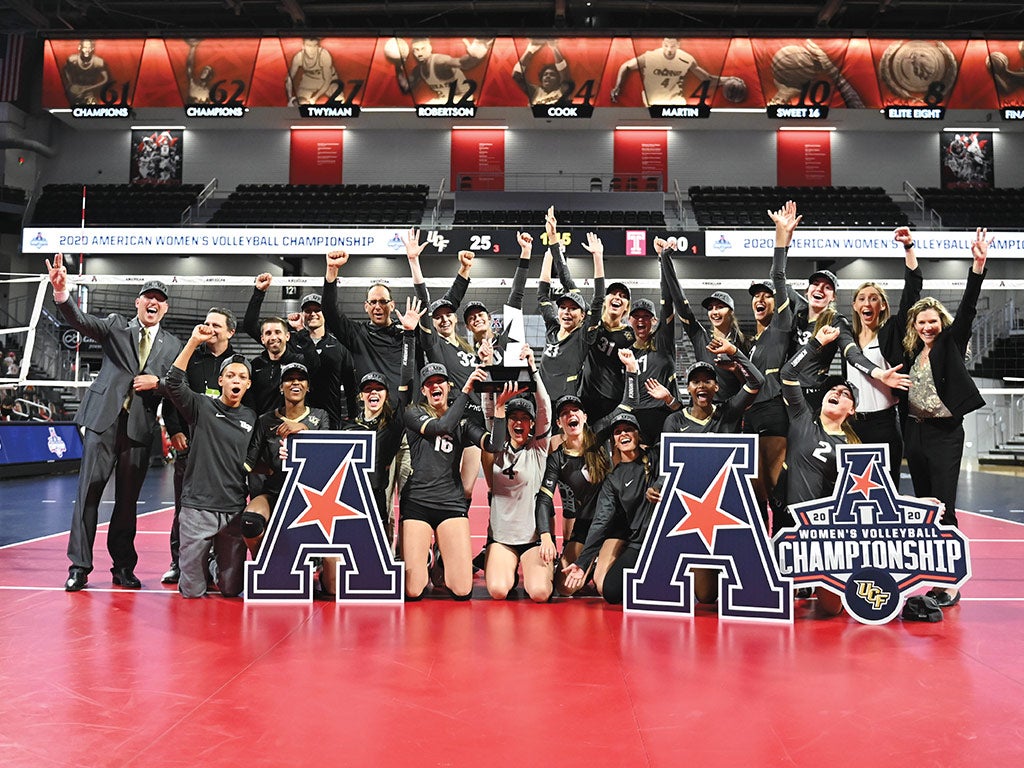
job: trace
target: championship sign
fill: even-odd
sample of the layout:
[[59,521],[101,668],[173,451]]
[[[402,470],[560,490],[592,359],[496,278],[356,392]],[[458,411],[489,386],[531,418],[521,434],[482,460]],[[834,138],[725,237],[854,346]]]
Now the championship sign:
[[404,598],[404,569],[392,556],[368,478],[375,467],[375,433],[355,431],[335,432],[302,431],[288,439],[288,456],[283,465],[288,474],[256,560],[246,563],[244,596],[247,601],[292,602],[313,600],[314,558],[337,558],[337,602],[402,602]]
[[837,447],[838,480],[832,496],[791,506],[797,527],[779,532],[774,539],[780,573],[800,585],[818,584],[840,594],[847,612],[864,624],[883,624],[899,614],[907,591],[920,586],[959,587],[971,577],[968,541],[958,529],[938,523],[942,506],[928,500],[898,495],[888,472],[888,445],[842,445]]

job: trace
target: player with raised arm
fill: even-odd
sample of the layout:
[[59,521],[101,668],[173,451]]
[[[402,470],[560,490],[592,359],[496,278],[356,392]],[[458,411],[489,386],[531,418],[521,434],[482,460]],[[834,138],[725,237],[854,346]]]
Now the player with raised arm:
[[466,52],[461,58],[434,52],[431,40],[427,37],[412,38],[411,53],[416,62],[410,73],[404,70],[404,60],[394,62],[397,81],[402,93],[412,93],[419,83],[425,84],[434,94],[426,103],[431,104],[460,103],[465,100],[472,101],[475,88],[464,71],[474,68],[486,58],[490,50],[491,41],[463,38]]
[[493,599],[505,599],[517,580],[517,571],[521,564],[526,592],[534,602],[547,602],[553,591],[553,563],[557,553],[546,515],[544,521],[538,521],[535,501],[547,464],[551,403],[537,374],[532,348],[523,343],[521,358],[527,362],[530,375],[535,387],[534,401],[521,397],[527,390],[516,382],[507,381],[501,393],[484,395],[485,414],[488,419],[489,438],[485,444],[485,470],[488,475],[491,492],[485,577],[489,593]]
[[[569,103],[575,90],[575,84],[570,71],[569,64],[559,49],[557,40],[540,41],[532,39],[520,58],[513,67],[512,78],[527,95],[531,105],[563,105]],[[551,50],[553,61],[540,69],[536,83],[527,80],[526,71],[532,59],[545,45]]]
[[[973,321],[977,313],[977,302],[986,272],[988,251],[992,241],[986,230],[979,228],[971,245],[972,264],[955,317],[936,299],[924,296],[908,310],[904,340],[905,364],[911,379],[905,438],[907,463],[916,497],[935,497],[944,507],[940,523],[957,526],[956,505],[959,477],[965,438],[963,419],[965,415],[984,406],[985,402],[966,365]],[[954,606],[960,599],[959,590],[936,588],[930,593],[942,607]]]

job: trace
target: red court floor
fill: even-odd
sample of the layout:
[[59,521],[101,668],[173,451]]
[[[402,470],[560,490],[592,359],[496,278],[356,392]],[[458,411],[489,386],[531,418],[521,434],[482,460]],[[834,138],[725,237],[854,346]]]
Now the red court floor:
[[[541,606],[522,598],[504,603],[490,601],[479,578],[473,602],[459,603],[440,597],[398,607],[355,605],[251,606],[217,597],[187,602],[158,580],[166,565],[169,510],[140,518],[141,592],[108,587],[103,528],[96,543],[97,568],[86,591],[67,595],[61,586],[66,570],[66,534],[0,547],[0,763],[4,768],[74,766],[161,767],[278,766],[328,763],[340,766],[673,766],[1006,766],[1024,764],[1024,566],[1024,525],[964,512],[961,525],[970,538],[974,573],[961,602],[938,624],[892,622],[876,628],[845,617],[820,618],[809,601],[799,603],[794,623],[766,625],[724,620],[705,607],[693,619],[628,615],[596,598],[559,599]],[[483,534],[483,509],[473,509],[474,531]]]

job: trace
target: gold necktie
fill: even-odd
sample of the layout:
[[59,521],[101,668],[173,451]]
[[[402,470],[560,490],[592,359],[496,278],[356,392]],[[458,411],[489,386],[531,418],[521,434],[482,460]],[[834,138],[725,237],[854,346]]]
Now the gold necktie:
[[[139,343],[139,363],[138,370],[141,373],[148,358],[151,348],[151,343],[148,328],[144,327],[141,330],[141,335]],[[129,411],[135,393],[134,389],[130,389],[123,403],[123,408]]]
[[144,368],[151,349],[151,343],[148,328],[144,327],[143,326],[139,346],[139,367],[140,373]]

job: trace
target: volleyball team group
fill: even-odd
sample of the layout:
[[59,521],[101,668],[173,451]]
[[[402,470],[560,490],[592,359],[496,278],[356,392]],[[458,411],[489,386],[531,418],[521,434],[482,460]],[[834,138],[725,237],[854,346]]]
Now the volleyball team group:
[[[701,298],[701,316],[692,309],[675,271],[675,240],[654,239],[660,265],[660,304],[632,296],[626,283],[605,280],[602,240],[591,232],[582,246],[593,257],[593,298],[583,297],[560,246],[545,251],[536,300],[547,331],[543,355],[493,328],[488,307],[467,297],[474,253],[459,252],[459,271],[444,296],[432,301],[418,263],[425,246],[414,229],[403,236],[416,294],[398,307],[385,282],[369,286],[362,321],[339,310],[337,294],[349,256],[344,250],[328,253],[322,294],[303,296],[300,313],[258,320],[265,353],[250,363],[223,342],[235,325],[230,311],[214,308],[195,330],[155,389],[190,433],[187,462],[182,463],[169,574],[185,597],[203,596],[212,583],[227,597],[241,594],[245,557],[257,553],[282,488],[289,435],[305,429],[354,429],[376,431],[376,465],[369,478],[379,515],[405,567],[406,601],[420,600],[434,586],[457,600],[471,599],[475,570],[482,570],[490,597],[505,600],[519,585],[537,603],[595,588],[610,604],[623,602],[623,571],[635,564],[661,494],[658,450],[662,433],[757,433],[760,464],[753,488],[768,533],[794,525],[789,505],[831,495],[837,479],[835,446],[850,443],[886,443],[894,483],[905,458],[915,496],[939,500],[944,524],[956,525],[956,493],[964,442],[963,417],[984,404],[965,362],[991,239],[979,228],[971,245],[971,267],[955,317],[933,297],[921,297],[923,280],[909,228],[894,231],[905,252],[904,285],[896,307],[880,284],[865,282],[855,288],[849,318],[836,308],[837,277],[826,269],[813,272],[802,295],[787,285],[788,244],[801,219],[794,201],[767,213],[776,230],[769,279],[752,282],[748,292],[756,327],[740,330],[733,296],[721,290]],[[485,549],[474,552],[467,513],[481,469],[488,489],[489,517]],[[534,239],[523,231],[517,235],[521,251],[506,305],[522,310]],[[718,600],[718,570],[695,571],[694,594],[701,603]],[[327,597],[335,593],[338,563],[324,557],[317,587]],[[677,381],[676,336],[688,339],[695,360]],[[816,608],[827,615],[841,612],[840,596],[818,588]],[[960,600],[957,589],[935,588],[929,594],[944,608]],[[555,212],[550,208],[544,221],[548,243],[560,243]],[[206,380],[196,385],[193,356],[206,361]],[[271,278],[257,277],[256,312]],[[50,269],[51,281],[60,280],[59,255]],[[844,375],[829,375],[838,354]],[[555,522],[561,506],[560,548]],[[333,338],[334,358],[323,338]],[[354,369],[348,387],[338,385]]]

